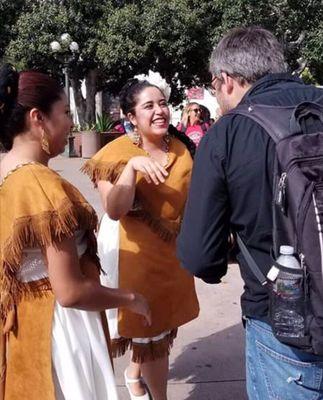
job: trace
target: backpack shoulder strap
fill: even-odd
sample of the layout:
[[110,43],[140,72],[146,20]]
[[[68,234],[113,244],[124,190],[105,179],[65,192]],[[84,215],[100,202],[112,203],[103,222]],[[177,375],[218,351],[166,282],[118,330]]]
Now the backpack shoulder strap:
[[293,113],[295,106],[286,107],[272,106],[263,105],[257,104],[242,104],[230,111],[224,115],[242,115],[247,117],[253,120],[261,126],[273,140],[276,143],[288,136],[290,132],[290,118]]
[[305,101],[297,105],[287,106],[274,106],[261,104],[245,103],[239,105],[234,109],[224,115],[242,115],[252,119],[262,127],[272,139],[276,143],[289,136],[300,132],[299,119],[304,116],[311,114],[317,116],[323,124],[322,116],[323,110],[323,95],[312,101]]
[[294,110],[290,120],[290,129],[292,134],[298,134],[302,132],[302,130],[300,122],[301,118],[311,115],[317,117],[323,126],[323,104],[321,104],[317,102],[306,102],[300,103]]

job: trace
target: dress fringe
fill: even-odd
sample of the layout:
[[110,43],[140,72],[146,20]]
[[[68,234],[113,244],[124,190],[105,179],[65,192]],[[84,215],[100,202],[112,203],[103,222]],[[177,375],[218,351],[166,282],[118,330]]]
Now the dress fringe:
[[[127,214],[130,216],[136,218],[147,224],[153,231],[159,235],[162,240],[169,242],[176,239],[180,229],[181,217],[176,221],[171,222],[171,221],[158,218],[154,218],[151,214],[140,207],[132,210]],[[106,162],[98,161],[91,159],[85,163],[81,169],[81,171],[89,176],[96,186],[97,180],[106,180],[115,183],[119,178],[124,168],[125,164],[123,161],[117,162]]]
[[6,316],[11,309],[21,301],[22,297],[34,298],[43,296],[51,287],[47,277],[39,281],[24,283],[17,280],[16,275],[20,267],[22,257],[23,249],[39,247],[43,249],[47,246],[61,241],[65,238],[70,238],[79,227],[85,228],[88,232],[89,241],[97,224],[97,218],[95,213],[90,205],[86,203],[77,204],[72,202],[68,199],[62,203],[58,209],[20,218],[14,221],[11,235],[6,241],[1,251],[0,276],[1,297],[0,298],[0,318],[5,324]]
[[171,349],[173,345],[174,340],[177,335],[177,329],[174,329],[167,335],[163,338],[157,341],[152,340],[147,343],[141,343],[133,342],[132,339],[122,337],[117,339],[112,339],[112,355],[114,358],[122,356],[129,349],[133,351],[132,357],[132,361],[138,363],[153,361],[164,356],[169,355]]
[[138,219],[148,225],[152,230],[154,232],[159,235],[160,238],[164,241],[169,242],[176,239],[180,229],[180,223],[181,217],[176,221],[171,221],[153,217],[150,213],[141,208],[142,209],[129,210],[128,216],[134,217],[134,218]]
[[112,183],[117,182],[127,162],[122,161],[116,162],[107,162],[97,161],[93,159],[90,159],[82,166],[81,171],[90,177],[90,178],[96,187],[98,180],[106,180]]

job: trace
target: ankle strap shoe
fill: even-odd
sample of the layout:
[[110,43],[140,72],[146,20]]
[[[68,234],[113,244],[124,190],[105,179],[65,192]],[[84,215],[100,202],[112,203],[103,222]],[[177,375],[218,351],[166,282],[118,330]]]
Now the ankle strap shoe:
[[146,391],[147,392],[143,395],[138,396],[133,394],[131,391],[130,384],[135,383],[141,382],[143,381],[142,378],[135,378],[137,379],[132,378],[128,378],[127,374],[127,370],[125,370],[124,373],[125,384],[128,390],[131,400],[151,400],[151,399],[148,393],[147,389],[145,389]]

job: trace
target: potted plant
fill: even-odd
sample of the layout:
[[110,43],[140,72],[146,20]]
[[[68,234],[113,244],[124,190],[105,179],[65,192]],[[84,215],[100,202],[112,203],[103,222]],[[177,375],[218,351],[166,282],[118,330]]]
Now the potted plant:
[[104,113],[101,115],[97,115],[96,119],[97,119],[95,126],[96,131],[100,133],[100,137],[101,147],[105,146],[107,143],[119,136],[119,132],[114,130],[113,128],[116,122],[115,122],[109,114]]
[[83,128],[81,133],[82,141],[82,157],[85,158],[91,158],[100,148],[100,137],[95,128],[95,124],[86,124]]

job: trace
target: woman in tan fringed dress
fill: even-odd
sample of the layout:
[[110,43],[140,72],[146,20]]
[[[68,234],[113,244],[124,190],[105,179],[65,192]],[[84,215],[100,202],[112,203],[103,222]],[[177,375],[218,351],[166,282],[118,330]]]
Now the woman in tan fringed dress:
[[117,393],[108,348],[108,331],[104,313],[99,312],[111,307],[126,307],[150,320],[148,304],[142,296],[131,291],[107,288],[99,284],[99,269],[94,232],[97,222],[96,214],[78,190],[47,166],[49,159],[63,152],[72,124],[67,99],[61,87],[47,75],[31,71],[18,74],[11,66],[7,65],[0,70],[0,140],[9,151],[2,159],[0,167],[0,284],[1,400],[117,400]]
[[[177,328],[197,317],[199,309],[195,291],[193,278],[180,266],[175,254],[175,242],[186,200],[192,165],[192,157],[184,144],[176,138],[168,135],[169,119],[170,115],[165,97],[159,88],[145,81],[135,80],[126,85],[121,92],[120,99],[122,110],[136,129],[132,136],[125,135],[108,144],[86,163],[83,169],[98,186],[104,208],[107,213],[102,220],[99,235],[99,254],[108,278],[113,276],[117,279],[119,287],[128,287],[136,290],[147,298],[152,312],[152,326],[143,326],[138,316],[124,309],[119,309],[117,318],[109,318],[109,324],[112,329],[112,346],[114,355],[122,355],[128,347],[132,349],[132,360],[125,372],[125,378],[131,399],[149,399],[145,387],[139,379],[143,378],[154,400],[166,400],[167,394],[168,354],[177,333]],[[115,238],[105,236],[106,228],[110,232],[115,228]],[[114,284],[108,279],[106,284]],[[117,274],[112,268],[118,268]]]

